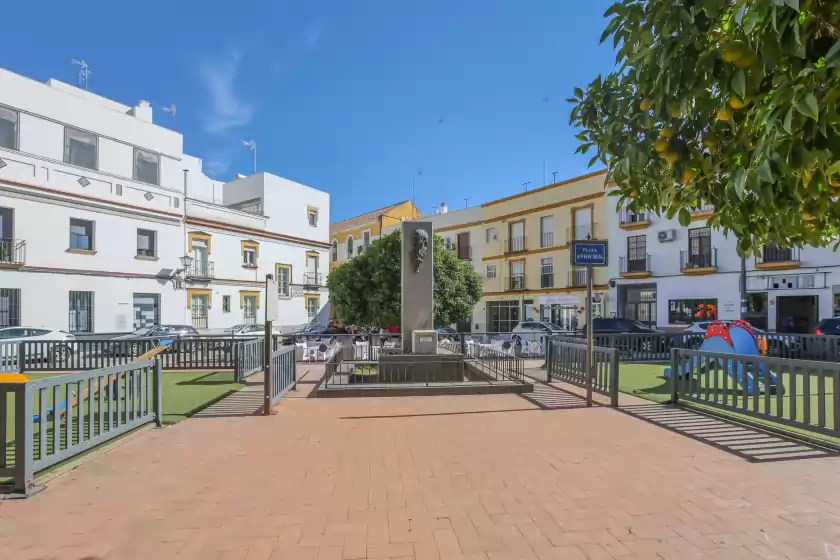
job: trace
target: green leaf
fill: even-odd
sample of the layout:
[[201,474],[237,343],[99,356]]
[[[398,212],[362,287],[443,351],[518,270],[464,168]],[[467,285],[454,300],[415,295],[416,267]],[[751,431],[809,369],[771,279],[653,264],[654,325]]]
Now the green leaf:
[[793,108],[789,108],[787,112],[783,121],[782,126],[783,128],[789,135],[792,134],[792,127],[791,129],[792,124]]
[[774,180],[770,165],[768,160],[764,160],[761,164],[757,169],[758,177],[763,181],[770,183]]
[[746,79],[745,74],[743,70],[739,69],[734,75],[731,81],[731,86],[733,90],[736,94],[742,101],[746,96]]
[[592,167],[598,160],[600,156],[599,155],[595,155],[595,156],[591,158],[588,164],[588,167]]
[[681,226],[686,227],[690,225],[691,221],[691,214],[687,208],[680,208],[678,216],[678,220]]
[[816,98],[812,93],[809,93],[799,101],[796,106],[797,110],[804,115],[815,120],[815,121],[819,119],[819,110]]
[[784,0],[784,3],[790,7],[798,12],[800,8],[799,5],[799,0]]
[[840,173],[840,160],[839,160],[835,162],[826,170],[825,174],[830,177],[836,174]]
[[740,199],[744,199],[743,198],[744,191],[748,174],[745,169],[741,168],[735,174],[733,179],[735,191],[737,195]]
[[824,59],[827,67],[836,67],[840,66],[840,40],[835,42],[834,46],[831,48],[825,56]]
[[584,95],[584,94],[581,88],[577,87],[574,90],[574,95],[578,100],[583,99]]

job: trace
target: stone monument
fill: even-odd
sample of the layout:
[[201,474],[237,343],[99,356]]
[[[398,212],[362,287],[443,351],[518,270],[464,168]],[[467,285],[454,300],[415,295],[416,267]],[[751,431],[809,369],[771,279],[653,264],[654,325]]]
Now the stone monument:
[[434,276],[434,259],[433,224],[428,221],[403,221],[402,226],[401,271],[401,331],[403,352],[411,352],[414,330],[434,330],[433,286]]

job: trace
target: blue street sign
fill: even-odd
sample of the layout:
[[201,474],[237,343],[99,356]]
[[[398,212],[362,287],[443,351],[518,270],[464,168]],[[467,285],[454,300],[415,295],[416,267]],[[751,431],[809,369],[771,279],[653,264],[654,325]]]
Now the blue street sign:
[[571,252],[571,262],[572,266],[581,266],[604,267],[608,266],[608,244],[606,240],[579,240],[572,242]]

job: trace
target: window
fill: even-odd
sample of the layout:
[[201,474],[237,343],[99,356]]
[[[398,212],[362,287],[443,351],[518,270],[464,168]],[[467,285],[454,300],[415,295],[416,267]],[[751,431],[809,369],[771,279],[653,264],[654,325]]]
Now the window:
[[338,258],[338,245],[337,241],[333,240],[332,244],[331,255],[332,262],[337,262]]
[[65,127],[64,162],[75,165],[92,169],[97,169],[97,150],[98,140],[96,135],[69,127]]
[[595,238],[594,228],[592,221],[592,206],[574,209],[572,217],[573,223],[573,235],[570,240],[584,240],[590,238]]
[[290,265],[278,265],[276,266],[278,290],[278,296],[283,297],[291,297],[290,289],[291,273],[292,270]]
[[258,295],[246,295],[242,297],[244,323],[252,325],[257,323]]
[[497,277],[497,269],[496,265],[487,265],[486,270],[486,276],[488,279],[492,279]]
[[318,208],[308,207],[308,222],[311,227],[317,227],[318,219]]
[[348,259],[353,257],[353,240],[352,236],[347,238],[346,247],[347,245],[347,255]]
[[137,256],[148,257],[156,257],[156,232],[151,230],[137,229]]
[[320,305],[318,296],[306,296],[306,306],[308,318],[311,320],[317,317]]
[[541,247],[550,247],[554,245],[553,230],[553,216],[544,216],[540,218]]
[[18,128],[19,114],[15,111],[4,107],[0,107],[0,147],[16,150],[18,149]]
[[158,185],[159,181],[160,159],[158,154],[135,148],[134,151],[134,179],[147,183]]
[[524,279],[524,261],[514,261],[509,263],[510,281],[509,290],[525,290]]
[[178,198],[174,198],[173,200],[174,208],[179,208],[180,203]]
[[687,299],[683,300],[669,300],[669,324],[691,324],[697,321],[707,321],[717,319],[717,299]]
[[2,288],[0,291],[0,327],[20,326],[21,309],[20,305],[21,297],[21,289],[8,289]]
[[553,288],[554,286],[553,257],[541,258],[541,288]]
[[94,222],[90,221],[70,218],[70,250],[77,250],[94,251]]
[[83,291],[69,291],[69,333],[90,333],[94,332],[93,310],[93,302],[94,296],[93,292]]
[[226,313],[230,312],[230,308],[231,298],[229,295],[224,295],[222,298],[222,311]]
[[115,187],[115,195],[118,196],[122,196],[123,194],[123,189],[122,185],[118,184],[116,184]]
[[192,293],[194,294],[189,294],[190,300],[192,327],[197,328],[208,328],[208,313],[210,302],[210,297],[204,294]]
[[513,328],[520,322],[520,302],[516,300],[509,301],[487,302],[486,306],[487,312],[487,318],[488,332],[511,332]]
[[498,237],[498,236],[496,228],[488,228],[486,231],[486,243],[490,244],[489,243],[497,241]]
[[145,294],[135,293],[133,296],[133,326],[135,330],[153,327],[160,323],[160,294]]
[[255,248],[251,247],[245,247],[242,254],[243,256],[243,266],[251,268],[257,268],[257,253]]
[[370,244],[371,231],[364,231],[363,234],[363,245],[366,249]]
[[627,240],[627,268],[626,272],[645,272],[647,268],[646,236],[644,235],[629,237]]
[[470,236],[469,232],[465,232],[457,234],[457,254],[459,259],[464,260],[471,260],[471,255]]

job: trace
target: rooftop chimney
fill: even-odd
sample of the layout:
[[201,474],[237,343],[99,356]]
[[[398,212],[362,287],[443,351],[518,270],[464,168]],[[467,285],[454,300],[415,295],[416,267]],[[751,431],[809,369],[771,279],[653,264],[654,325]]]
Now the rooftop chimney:
[[442,201],[440,205],[440,208],[439,213],[441,214],[445,214],[448,212],[448,208],[446,202],[444,201]]
[[144,100],[140,100],[137,105],[130,110],[130,114],[136,118],[143,121],[151,123],[153,122],[153,115],[152,108],[149,102]]

